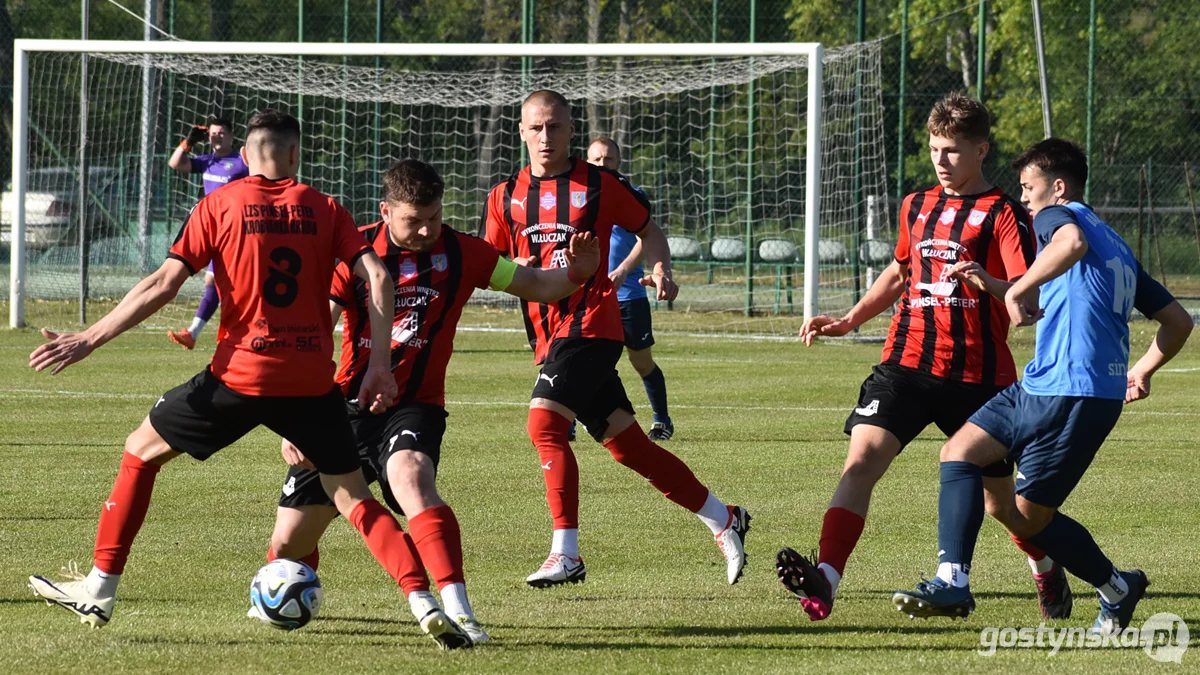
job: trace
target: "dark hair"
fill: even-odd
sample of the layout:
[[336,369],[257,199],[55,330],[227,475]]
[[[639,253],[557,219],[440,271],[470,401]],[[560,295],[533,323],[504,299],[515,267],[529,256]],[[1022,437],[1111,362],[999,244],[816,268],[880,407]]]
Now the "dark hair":
[[230,117],[226,116],[214,115],[208,118],[207,123],[209,126],[218,125],[223,127],[227,130],[231,132],[233,131],[233,125]]
[[598,143],[604,144],[611,151],[615,153],[618,158],[621,156],[621,151],[619,146],[613,138],[607,136],[601,135],[593,138],[589,144],[588,148]]
[[944,138],[953,138],[960,134],[972,142],[981,143],[988,141],[990,134],[990,114],[984,103],[959,93],[951,93],[934,104],[927,121],[927,129],[931,135]]
[[570,103],[563,95],[555,91],[546,89],[541,89],[531,93],[522,101],[522,108],[529,103],[534,102],[544,105],[549,104],[562,106],[570,116],[571,110]]
[[1011,168],[1018,173],[1029,166],[1035,166],[1052,179],[1063,179],[1072,193],[1082,190],[1086,184],[1088,176],[1088,168],[1086,155],[1078,146],[1068,140],[1052,137],[1038,142],[1021,153],[1011,164]]
[[254,114],[250,119],[247,126],[247,139],[256,131],[265,131],[275,136],[282,136],[295,140],[299,140],[301,136],[300,124],[296,118],[291,115],[276,109],[265,109]]
[[444,183],[436,170],[430,165],[417,159],[410,158],[397,162],[386,173],[383,180],[385,201],[392,203],[405,203],[423,207],[428,206],[442,198],[444,191]]

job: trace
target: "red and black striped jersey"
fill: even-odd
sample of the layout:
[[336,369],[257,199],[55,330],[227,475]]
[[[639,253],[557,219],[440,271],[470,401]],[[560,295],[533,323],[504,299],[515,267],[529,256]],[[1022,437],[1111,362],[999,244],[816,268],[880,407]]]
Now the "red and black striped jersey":
[[[400,394],[395,404],[424,403],[444,406],[446,369],[453,350],[453,341],[463,308],[475,289],[487,287],[499,257],[498,251],[485,241],[443,226],[441,237],[430,251],[417,253],[394,245],[388,236],[385,223],[379,222],[360,229],[380,257],[395,283],[395,314],[390,344],[392,369]],[[368,283],[358,278],[347,265],[341,263],[335,273],[329,298],[344,308],[344,326],[341,359],[336,381],[348,399],[356,398],[366,371],[372,346],[368,310]]]
[[[617,226],[631,232],[640,232],[650,220],[649,202],[616,172],[573,158],[571,169],[557,176],[533,176],[528,166],[491,189],[482,217],[481,230],[485,239],[505,255],[522,258],[537,257],[537,266],[547,270],[565,265],[563,254],[573,233],[592,232],[601,247],[601,260],[607,260],[612,228]],[[586,284],[569,297],[551,304],[522,302],[525,326],[538,363],[543,361],[554,339],[569,337],[582,337],[624,340],[617,296],[603,264]]]
[[900,226],[895,259],[907,268],[906,288],[893,318],[881,362],[911,368],[953,381],[1005,386],[1017,381],[1017,371],[1006,341],[1010,322],[1002,301],[948,276],[948,268],[960,261],[976,261],[994,278],[1011,281],[1024,275],[1036,254],[1026,209],[996,188],[977,195],[953,196],[938,187],[910,195],[904,200],[899,214]]

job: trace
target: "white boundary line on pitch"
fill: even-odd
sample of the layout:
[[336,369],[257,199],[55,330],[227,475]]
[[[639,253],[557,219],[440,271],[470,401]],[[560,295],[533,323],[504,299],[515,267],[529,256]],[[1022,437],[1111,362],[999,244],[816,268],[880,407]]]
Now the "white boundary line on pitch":
[[[80,398],[103,398],[129,400],[152,400],[161,394],[128,394],[120,393],[18,388],[0,388],[0,398],[13,399],[48,399],[57,397]],[[782,412],[847,412],[849,407],[772,406],[744,405],[702,405],[672,404],[672,408],[702,410],[755,411]],[[470,401],[448,400],[446,406],[515,407],[528,407],[528,401]],[[1129,415],[1200,417],[1200,411],[1189,412],[1181,411],[1152,411],[1130,410],[1122,414]]]

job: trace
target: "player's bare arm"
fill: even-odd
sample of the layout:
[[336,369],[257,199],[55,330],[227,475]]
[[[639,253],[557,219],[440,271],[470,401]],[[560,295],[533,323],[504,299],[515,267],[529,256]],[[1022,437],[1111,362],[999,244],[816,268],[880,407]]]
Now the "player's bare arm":
[[179,260],[170,257],[155,272],[138,282],[113,310],[86,330],[76,333],[55,333],[43,328],[41,334],[50,341],[36,349],[30,354],[30,366],[38,371],[54,365],[52,373],[56,375],[70,365],[83,359],[96,349],[151,316],[174,298],[183,284],[191,275],[190,270]]
[[179,143],[169,159],[168,166],[175,171],[182,173],[191,173],[191,162],[188,156],[193,146],[204,141],[208,135],[208,126],[194,125],[189,131],[188,135]]
[[[389,345],[394,316],[394,283],[375,251],[369,251],[359,257],[354,266],[354,274],[369,284],[369,298],[368,307],[373,345]],[[393,403],[398,394],[397,385],[390,371],[390,351],[386,349],[371,349],[367,370],[360,391],[358,403],[361,408],[369,408],[373,413],[381,413]]]
[[545,303],[555,302],[572,294],[584,283],[594,275],[599,268],[601,260],[599,242],[589,233],[580,233],[572,236],[568,248],[563,252],[567,265],[556,269],[542,269],[526,266],[518,266],[514,271],[511,281],[502,290],[526,300]]
[[644,258],[642,250],[643,249],[641,239],[638,239],[635,243],[628,256],[614,269],[609,271],[609,276],[614,286],[619,287],[625,282],[630,272],[635,269],[642,263]]
[[817,337],[835,337],[844,335],[893,306],[900,299],[904,292],[907,265],[894,260],[888,267],[884,269],[863,298],[841,319],[827,315],[814,316],[805,321],[800,330],[799,337],[809,347]]
[[678,285],[673,281],[669,246],[665,235],[656,223],[651,219],[637,234],[646,261],[650,269],[650,273],[640,281],[643,286],[656,288],[656,299],[670,301],[676,299],[678,292]]
[[1082,230],[1077,224],[1071,223],[1059,228],[1025,275],[1011,286],[1005,296],[1005,302],[1013,325],[1022,326],[1030,325],[1039,319],[1041,312],[1038,308],[1038,289],[1042,284],[1063,274],[1082,258],[1088,250],[1088,243]]
[[1173,301],[1165,307],[1149,317],[1160,324],[1159,328],[1154,339],[1146,352],[1127,373],[1128,385],[1126,396],[1126,404],[1146,398],[1150,395],[1151,379],[1154,373],[1179,353],[1187,341],[1194,327],[1193,319],[1186,309],[1177,301]]

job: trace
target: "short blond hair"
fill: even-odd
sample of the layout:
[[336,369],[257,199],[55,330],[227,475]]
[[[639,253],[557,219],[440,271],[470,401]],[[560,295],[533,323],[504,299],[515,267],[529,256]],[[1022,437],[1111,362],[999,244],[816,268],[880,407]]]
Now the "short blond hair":
[[927,121],[927,129],[931,135],[943,138],[953,138],[960,135],[973,142],[982,143],[989,140],[991,118],[990,113],[983,103],[975,99],[959,93],[951,93],[934,104]]

